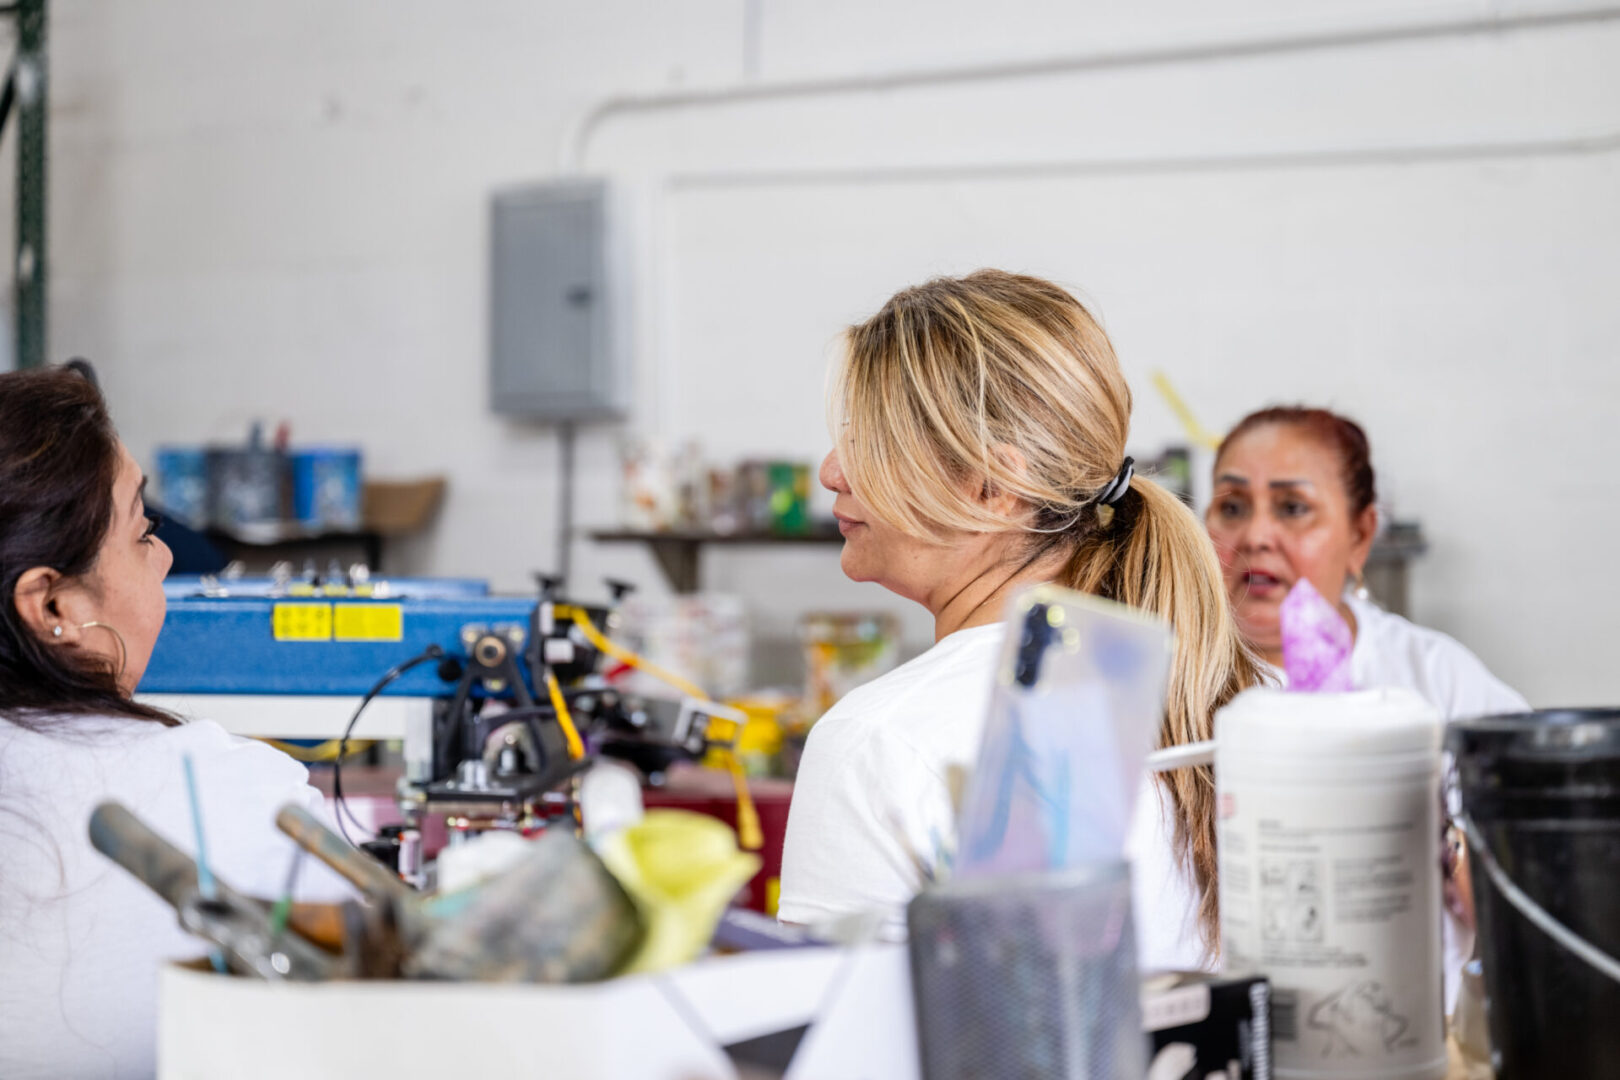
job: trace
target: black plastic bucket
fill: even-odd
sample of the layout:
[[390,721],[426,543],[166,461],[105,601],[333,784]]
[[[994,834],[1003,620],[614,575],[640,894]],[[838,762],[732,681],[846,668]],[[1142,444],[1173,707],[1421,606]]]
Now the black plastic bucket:
[[1487,995],[1488,1023],[1500,1080],[1533,1080],[1620,1076],[1620,918],[1620,709],[1550,711],[1455,722],[1448,729],[1448,745],[1455,758],[1469,843]]

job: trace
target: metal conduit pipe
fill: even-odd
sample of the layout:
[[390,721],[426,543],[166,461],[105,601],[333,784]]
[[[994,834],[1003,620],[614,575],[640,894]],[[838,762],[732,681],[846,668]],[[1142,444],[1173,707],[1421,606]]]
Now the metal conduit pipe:
[[[630,115],[838,94],[865,94],[965,83],[1019,79],[1113,69],[1252,58],[1322,50],[1363,48],[1410,41],[1566,27],[1620,20],[1620,6],[1602,5],[1550,10],[1538,10],[1411,22],[1402,24],[1317,30],[1242,40],[1178,43],[1039,59],[873,74],[613,96],[592,104],[566,132],[559,159],[565,172],[576,173],[584,168],[591,141],[610,120]],[[950,176],[963,175],[963,170],[949,169]]]
[[1036,160],[815,169],[802,168],[673,172],[663,182],[671,190],[977,180],[1034,179],[1063,176],[1161,175],[1259,170],[1278,170],[1502,160],[1538,157],[1576,157],[1604,155],[1620,151],[1620,129],[1586,136],[1553,136],[1542,139],[1506,139],[1495,142],[1463,142],[1439,145],[1392,145],[1205,155]]

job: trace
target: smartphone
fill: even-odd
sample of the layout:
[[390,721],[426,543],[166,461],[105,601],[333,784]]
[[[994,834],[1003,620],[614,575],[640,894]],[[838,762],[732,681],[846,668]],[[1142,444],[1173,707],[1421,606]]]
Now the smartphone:
[[1122,857],[1147,755],[1156,746],[1162,721],[1173,637],[1168,623],[1136,609],[1051,585],[1040,585],[1014,595],[1007,608],[1007,633],[999,663],[981,748],[963,800],[953,875],[976,876],[1062,869]]

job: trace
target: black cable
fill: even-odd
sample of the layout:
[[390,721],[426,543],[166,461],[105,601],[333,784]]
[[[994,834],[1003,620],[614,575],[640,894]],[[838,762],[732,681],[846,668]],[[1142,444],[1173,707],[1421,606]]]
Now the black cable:
[[355,842],[349,833],[344,820],[345,815],[356,830],[363,833],[367,831],[347,805],[342,791],[341,780],[342,763],[347,751],[348,741],[365,707],[388,685],[413,668],[429,660],[443,658],[444,652],[438,645],[431,645],[423,653],[389,670],[364,696],[351,717],[340,740],[337,757],[334,763],[333,791],[335,812],[334,817],[343,836],[352,846]]
[[356,846],[344,823],[344,813],[348,814],[357,831],[366,831],[352,812],[347,809],[342,790],[341,779],[342,762],[347,752],[348,741],[364,709],[382,690],[410,670],[426,662],[443,658],[445,654],[441,647],[434,644],[415,657],[392,668],[380,678],[363,697],[349,721],[339,742],[337,758],[334,762],[333,783],[334,815],[340,831],[349,844]]

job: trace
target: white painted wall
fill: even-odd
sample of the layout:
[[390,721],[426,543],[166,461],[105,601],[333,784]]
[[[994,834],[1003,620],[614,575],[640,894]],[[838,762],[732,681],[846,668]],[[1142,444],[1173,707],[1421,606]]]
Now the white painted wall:
[[[1035,77],[615,115],[592,131],[580,168],[616,178],[634,222],[636,427],[673,440],[699,436],[716,455],[822,453],[824,363],[837,331],[910,281],[990,264],[1049,275],[1081,291],[1106,320],[1137,391],[1136,445],[1151,450],[1179,435],[1145,378],[1160,367],[1216,428],[1271,400],[1326,402],[1363,419],[1395,509],[1423,520],[1434,550],[1415,570],[1417,616],[1458,636],[1537,703],[1616,701],[1620,682],[1606,662],[1620,580],[1597,551],[1620,525],[1615,361],[1620,333],[1620,19],[1226,58],[1112,66]],[[290,417],[303,438],[361,438],[378,473],[450,472],[452,497],[437,533],[405,554],[418,570],[485,574],[509,587],[551,562],[554,446],[548,433],[498,421],[484,411],[485,196],[492,187],[552,175],[565,165],[570,127],[603,95],[739,82],[750,69],[771,83],[1559,9],[1550,3],[1117,2],[769,0],[750,50],[742,3],[207,3],[197,0],[58,3],[53,50],[53,351],[99,358],[125,434],[141,454],[157,442],[229,435],[253,415]],[[709,555],[711,582],[749,597],[766,634],[782,639],[804,607],[890,606],[884,595],[841,580],[832,552],[726,553]],[[602,430],[582,440],[582,523],[611,524],[616,512],[616,433]],[[579,544],[578,572],[656,579],[644,553]],[[906,631],[920,645],[929,624],[912,613]]]
[[[298,440],[359,440],[377,476],[451,475],[450,496],[435,534],[397,554],[396,568],[486,575],[505,588],[525,587],[530,571],[553,566],[556,445],[550,431],[496,419],[486,409],[486,200],[491,189],[555,173],[555,149],[571,119],[608,92],[734,80],[741,73],[741,10],[733,0],[588,3],[275,0],[219,4],[198,0],[64,0],[53,5],[53,352],[97,358],[125,436],[143,457],[159,442],[239,437],[253,417],[291,419]],[[618,455],[612,433],[594,432],[581,439],[582,520],[612,520]],[[617,552],[621,576],[655,578],[645,554]]]

